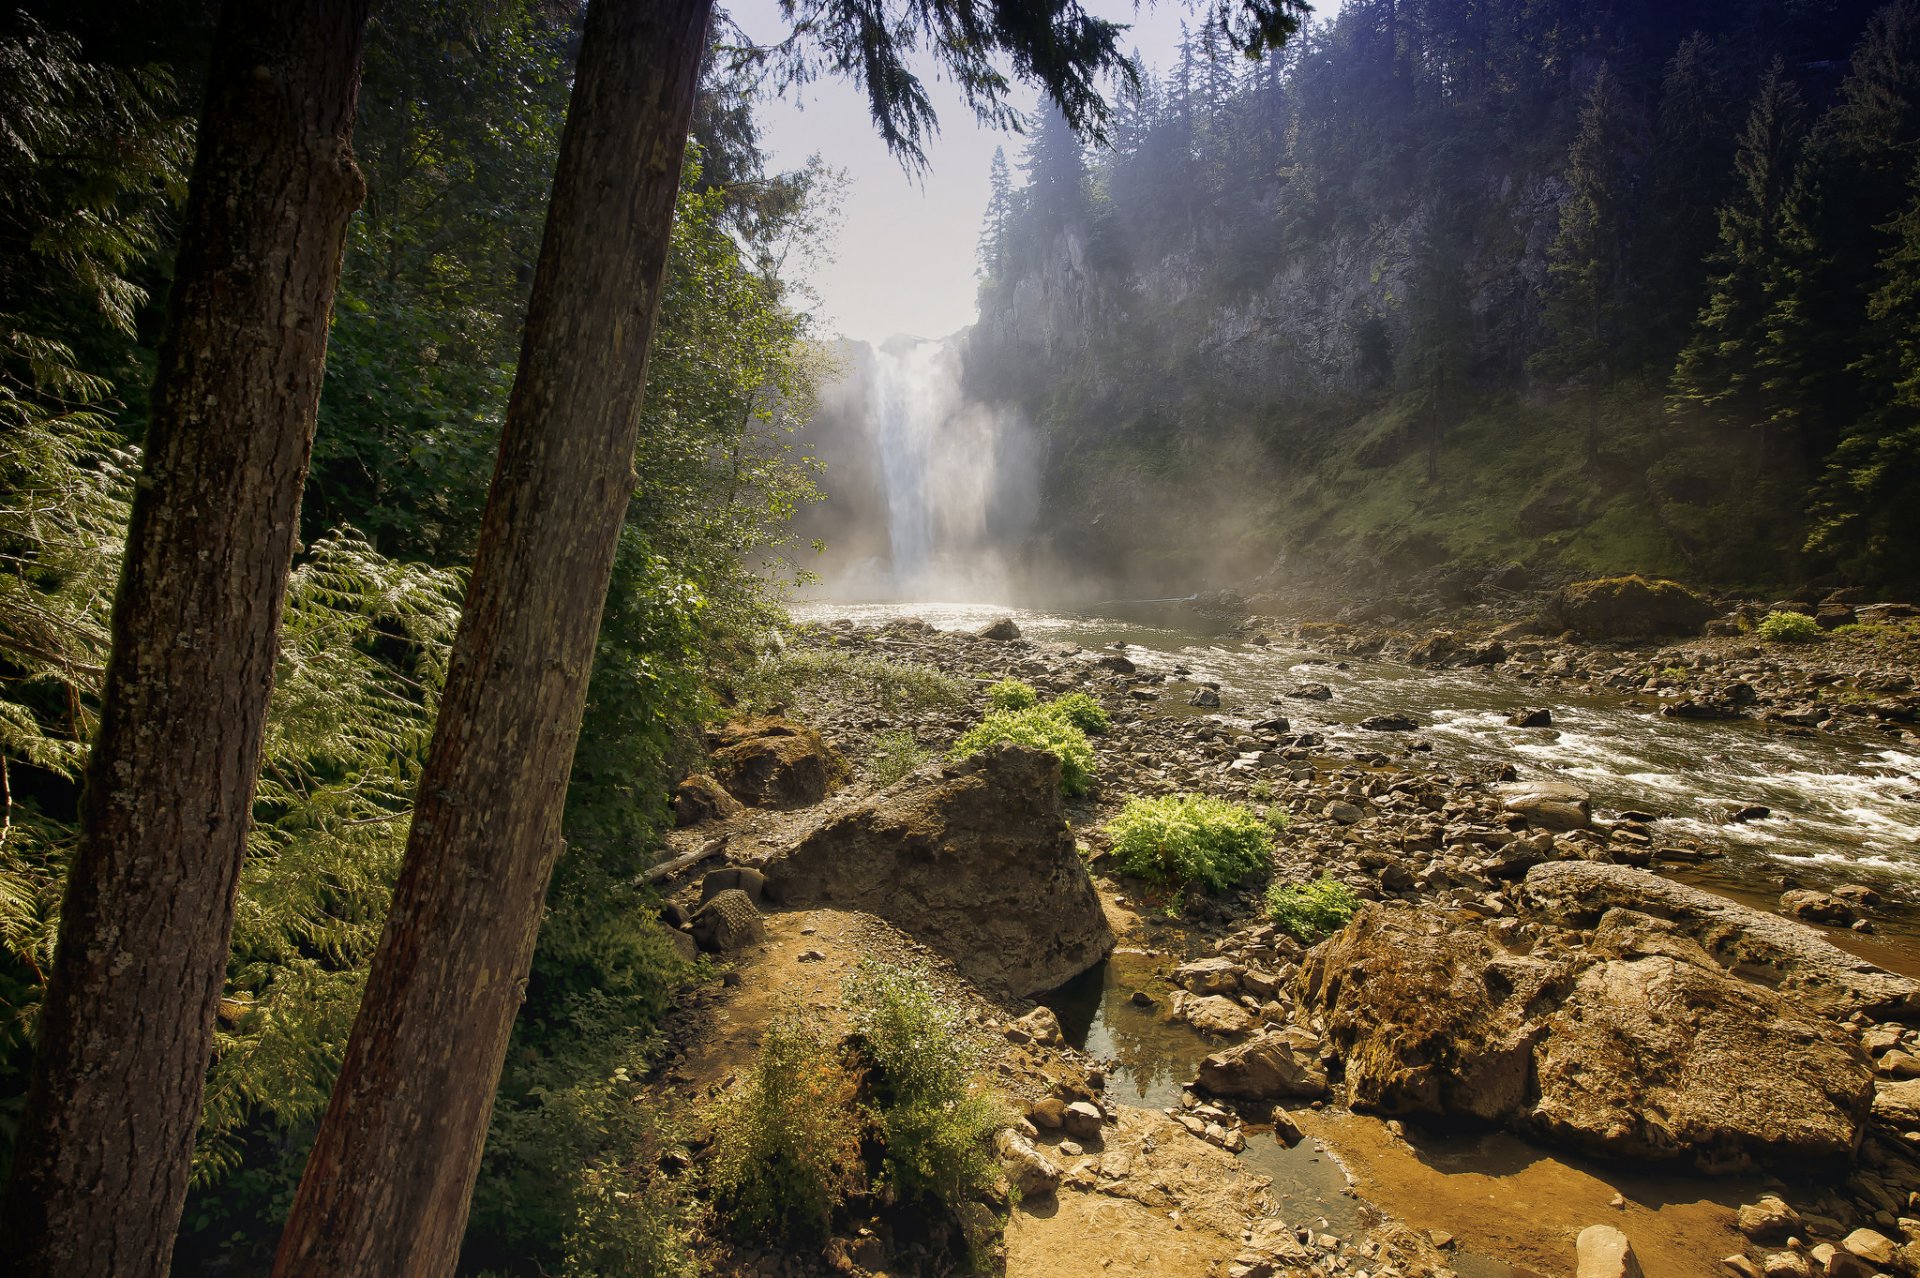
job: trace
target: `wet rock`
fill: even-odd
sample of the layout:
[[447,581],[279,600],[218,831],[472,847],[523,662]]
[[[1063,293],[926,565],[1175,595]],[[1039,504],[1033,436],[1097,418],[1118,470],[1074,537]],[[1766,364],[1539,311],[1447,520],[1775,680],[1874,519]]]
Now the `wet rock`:
[[1311,683],[1298,686],[1286,695],[1299,699],[1322,701],[1329,701],[1333,699],[1333,693],[1327,685],[1319,683]]
[[1010,641],[1020,639],[1023,634],[1011,617],[997,619],[973,632],[980,638],[997,641]]
[[692,936],[700,948],[709,952],[730,953],[765,940],[764,921],[747,892],[735,888],[721,891],[694,912],[691,924]]
[[996,1137],[995,1143],[1003,1171],[1009,1183],[1023,1201],[1050,1196],[1056,1192],[1061,1178],[1061,1170],[1049,1157],[1025,1137],[1009,1129],[1003,1129]]
[[1136,663],[1124,656],[1116,653],[1104,655],[1096,660],[1095,665],[1100,668],[1123,674],[1130,675],[1136,673],[1137,669]]
[[1520,728],[1545,728],[1553,726],[1553,717],[1551,711],[1545,708],[1520,710],[1509,716],[1506,721],[1509,726]]
[[1399,714],[1372,715],[1361,720],[1358,726],[1366,730],[1386,732],[1405,732],[1418,730],[1420,724],[1410,717]]
[[1736,823],[1746,823],[1770,818],[1772,814],[1771,809],[1763,805],[1749,804],[1741,807],[1732,814],[1731,820]]
[[743,810],[743,805],[736,799],[711,775],[694,773],[675,787],[671,800],[676,827],[684,828],[710,820],[728,818]]
[[1633,575],[1576,582],[1560,589],[1543,612],[1542,619],[1550,633],[1571,630],[1589,639],[1638,640],[1673,634],[1698,634],[1706,622],[1714,616],[1715,609],[1698,595],[1675,582]]
[[1250,1031],[1255,1023],[1254,1017],[1238,1003],[1219,995],[1195,996],[1177,992],[1173,1000],[1171,1010],[1174,1017],[1187,1023],[1201,1032],[1226,1037],[1235,1037]]
[[1218,708],[1221,704],[1221,699],[1217,690],[1203,686],[1196,689],[1186,702],[1191,706],[1206,708]]
[[756,807],[786,809],[808,806],[823,799],[845,767],[815,730],[778,719],[757,719],[731,724],[714,734],[713,771],[729,793],[742,803]]
[[947,956],[971,979],[989,989],[1026,996],[1056,987],[1100,960],[1113,946],[1113,937],[1066,820],[1058,786],[1059,764],[1053,754],[1004,744],[827,816],[788,851],[777,853],[762,865],[770,897],[791,904],[829,905],[875,913]]
[[1780,900],[1781,911],[1789,916],[1811,922],[1844,925],[1852,923],[1857,916],[1852,906],[1836,896],[1823,892],[1805,889],[1795,889],[1784,893]]
[[1247,972],[1245,966],[1223,957],[1210,957],[1185,964],[1174,970],[1173,979],[1175,983],[1192,994],[1200,995],[1233,994],[1239,990],[1242,976]]
[[1644,1278],[1643,1270],[1625,1234],[1614,1226],[1595,1224],[1583,1229],[1576,1240],[1577,1278]]
[[1776,1195],[1763,1195],[1756,1202],[1740,1206],[1737,1217],[1737,1227],[1743,1235],[1759,1244],[1781,1244],[1794,1235],[1801,1228],[1801,1218],[1798,1212]]
[[1520,894],[1530,912],[1565,926],[1591,927],[1613,908],[1624,908],[1667,921],[1695,940],[1721,967],[1738,972],[1743,979],[1776,988],[1823,1015],[1845,1017],[1860,1011],[1878,1020],[1911,1019],[1920,1013],[1920,984],[1837,949],[1815,929],[1640,870],[1591,862],[1567,861],[1537,866],[1524,878]]
[[[1328,1094],[1328,1076],[1318,1060],[1281,1035],[1273,1034],[1209,1055],[1200,1062],[1195,1087],[1216,1096],[1246,1100],[1321,1099]],[[1281,1133],[1285,1115],[1275,1113],[1276,1134]],[[1290,1143],[1299,1139],[1298,1128],[1293,1128]]]
[[1589,828],[1591,824],[1591,799],[1586,790],[1568,783],[1541,780],[1503,784],[1497,787],[1504,811],[1525,817],[1530,825],[1545,830],[1562,832]]

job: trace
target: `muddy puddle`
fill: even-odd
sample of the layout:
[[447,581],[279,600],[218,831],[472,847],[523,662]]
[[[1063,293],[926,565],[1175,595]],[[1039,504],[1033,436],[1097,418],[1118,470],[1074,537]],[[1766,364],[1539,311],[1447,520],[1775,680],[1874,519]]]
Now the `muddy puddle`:
[[[1460,1278],[1565,1278],[1573,1272],[1574,1238],[1594,1222],[1615,1224],[1628,1232],[1649,1271],[1670,1278],[1705,1278],[1722,1273],[1718,1258],[1739,1247],[1733,1218],[1739,1204],[1764,1191],[1757,1179],[1632,1175],[1623,1169],[1572,1158],[1499,1131],[1429,1132],[1411,1126],[1398,1134],[1379,1118],[1303,1107],[1291,1113],[1307,1137],[1289,1149],[1267,1127],[1248,1126],[1243,1167],[1272,1181],[1271,1191],[1286,1221],[1349,1237],[1388,1216],[1419,1230],[1451,1235],[1450,1259]],[[1109,1100],[1152,1110],[1176,1109],[1200,1062],[1217,1045],[1166,1015],[1174,956],[1123,947],[1099,966],[1045,997],[1070,1042],[1113,1065],[1107,1086]]]

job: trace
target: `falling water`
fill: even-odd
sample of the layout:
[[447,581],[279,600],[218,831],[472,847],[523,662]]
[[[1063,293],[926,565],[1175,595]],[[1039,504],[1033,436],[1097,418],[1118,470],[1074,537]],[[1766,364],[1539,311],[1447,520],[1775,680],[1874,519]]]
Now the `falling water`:
[[959,343],[894,337],[875,351],[867,391],[867,424],[883,484],[890,565],[888,593],[897,598],[976,597],[1004,586],[1004,550],[1032,520],[1031,448],[1026,432],[1007,416],[969,398],[961,387]]

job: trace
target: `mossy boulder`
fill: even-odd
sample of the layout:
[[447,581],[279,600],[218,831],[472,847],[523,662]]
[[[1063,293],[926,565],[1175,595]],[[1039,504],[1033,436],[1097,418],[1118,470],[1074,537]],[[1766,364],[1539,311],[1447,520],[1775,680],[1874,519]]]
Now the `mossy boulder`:
[[748,806],[782,809],[804,807],[820,801],[846,773],[846,765],[813,729],[776,718],[759,718],[733,722],[709,734],[713,773],[733,798]]
[[1712,604],[1688,588],[1670,580],[1630,575],[1575,582],[1560,589],[1543,612],[1542,619],[1554,632],[1570,630],[1585,638],[1612,640],[1639,640],[1662,636],[1698,634],[1707,621],[1717,614]]

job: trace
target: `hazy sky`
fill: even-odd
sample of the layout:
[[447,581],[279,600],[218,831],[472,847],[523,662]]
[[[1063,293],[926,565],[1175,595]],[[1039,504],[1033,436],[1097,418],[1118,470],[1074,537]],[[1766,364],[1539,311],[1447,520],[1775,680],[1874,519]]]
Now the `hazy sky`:
[[[909,178],[877,138],[862,94],[849,82],[824,79],[806,87],[800,96],[764,101],[760,116],[772,168],[794,168],[816,153],[849,178],[831,259],[811,272],[825,329],[874,343],[897,333],[940,338],[974,320],[975,248],[988,196],[988,175],[994,147],[1005,146],[1010,164],[1017,165],[1024,139],[981,128],[948,84],[934,82],[924,66],[942,129],[927,149],[931,168],[919,179]],[[1156,69],[1165,67],[1177,48],[1185,6],[1174,0],[1136,11],[1130,0],[1086,0],[1090,12],[1132,25],[1125,39]],[[723,0],[733,17],[754,40],[762,43],[785,35],[776,0]],[[1323,0],[1316,13],[1325,17],[1339,8],[1338,0]],[[1018,99],[1023,109],[1032,107],[1034,96],[1023,88]]]

